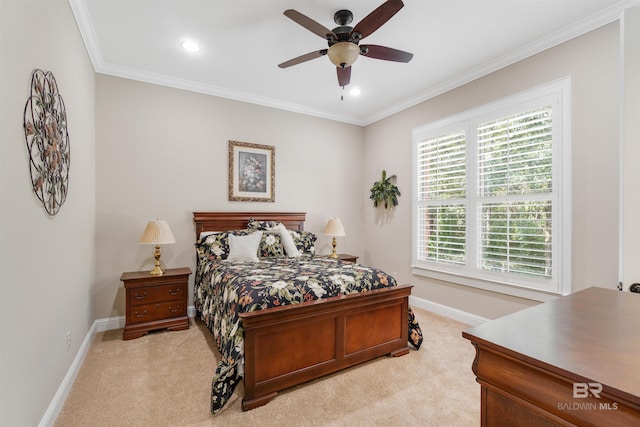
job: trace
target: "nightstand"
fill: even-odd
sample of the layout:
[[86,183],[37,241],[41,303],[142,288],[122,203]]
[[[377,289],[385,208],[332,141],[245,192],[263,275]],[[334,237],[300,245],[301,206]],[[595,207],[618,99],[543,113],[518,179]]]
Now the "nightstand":
[[129,272],[123,273],[120,279],[124,284],[126,291],[126,322],[122,339],[126,340],[140,337],[155,329],[183,330],[189,328],[189,320],[187,316],[187,306],[188,278],[192,271],[188,268],[165,269],[163,275],[156,276],[150,275],[149,271]]
[[[338,255],[337,259],[348,262],[355,263],[357,262],[358,257],[353,255],[345,254],[336,254]],[[326,257],[331,258],[328,254]]]

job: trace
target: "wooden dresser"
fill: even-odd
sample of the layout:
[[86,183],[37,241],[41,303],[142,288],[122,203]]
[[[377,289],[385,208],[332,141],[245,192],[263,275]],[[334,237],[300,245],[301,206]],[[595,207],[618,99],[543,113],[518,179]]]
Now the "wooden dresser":
[[163,275],[157,276],[150,275],[149,271],[129,272],[123,273],[120,279],[124,284],[126,291],[126,323],[123,335],[124,340],[141,337],[151,330],[166,328],[170,330],[181,330],[189,328],[189,320],[187,316],[187,306],[188,278],[191,272],[189,268],[166,269]]
[[601,288],[589,288],[466,330],[462,333],[477,349],[472,369],[481,385],[481,426],[640,426],[640,295]]

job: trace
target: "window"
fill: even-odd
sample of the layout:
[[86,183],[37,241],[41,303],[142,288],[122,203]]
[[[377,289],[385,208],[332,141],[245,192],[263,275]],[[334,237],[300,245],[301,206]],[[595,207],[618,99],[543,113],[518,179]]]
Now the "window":
[[567,79],[485,106],[461,114],[414,130],[413,273],[424,276],[544,301],[554,294],[569,293],[570,283],[570,83]]

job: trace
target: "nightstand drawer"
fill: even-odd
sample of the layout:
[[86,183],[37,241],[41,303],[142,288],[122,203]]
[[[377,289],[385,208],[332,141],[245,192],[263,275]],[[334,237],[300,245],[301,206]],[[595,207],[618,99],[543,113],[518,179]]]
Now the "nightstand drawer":
[[182,316],[186,316],[186,304],[180,300],[160,303],[142,305],[131,308],[131,316],[130,323],[134,324]]
[[188,280],[191,273],[190,268],[182,268],[166,269],[162,275],[150,275],[148,271],[126,272],[122,274],[121,279],[126,290],[126,321],[123,336],[125,340],[141,337],[149,331],[164,328],[171,330],[183,330],[189,328],[189,319],[187,315]]
[[358,257],[356,256],[345,254],[340,254],[338,258],[339,259],[346,262],[357,263],[357,261]]
[[129,288],[131,305],[134,306],[158,302],[164,302],[170,300],[181,300],[186,298],[187,290],[187,285],[180,283],[178,284],[168,285],[136,288],[130,289]]

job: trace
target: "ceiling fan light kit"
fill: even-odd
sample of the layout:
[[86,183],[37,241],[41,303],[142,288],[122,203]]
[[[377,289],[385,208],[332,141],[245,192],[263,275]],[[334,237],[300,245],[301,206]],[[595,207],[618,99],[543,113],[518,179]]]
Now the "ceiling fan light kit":
[[338,67],[344,68],[352,65],[357,59],[360,54],[360,48],[356,44],[349,42],[339,42],[332,45],[328,50],[328,55],[331,62]]
[[347,26],[353,21],[353,14],[348,10],[339,10],[334,15],[334,22],[339,26],[330,30],[312,19],[293,9],[285,10],[284,15],[313,33],[328,41],[328,49],[317,50],[297,57],[277,65],[281,68],[285,68],[323,56],[328,55],[331,62],[336,66],[339,86],[344,87],[350,83],[351,66],[357,59],[361,55],[376,59],[398,62],[409,62],[414,54],[383,46],[373,45],[359,45],[360,41],[374,32],[384,24],[400,10],[404,5],[401,0],[387,0],[353,27]]

